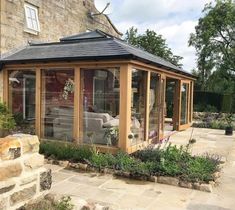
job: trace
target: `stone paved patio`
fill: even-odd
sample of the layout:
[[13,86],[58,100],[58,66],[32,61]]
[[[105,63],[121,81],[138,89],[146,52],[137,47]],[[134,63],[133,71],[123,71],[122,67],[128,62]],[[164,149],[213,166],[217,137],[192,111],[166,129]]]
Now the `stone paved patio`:
[[[80,206],[81,198],[92,202],[96,202],[112,208],[116,210],[120,209],[125,210],[185,210],[235,210],[235,136],[229,137],[223,135],[224,131],[219,130],[201,129],[195,128],[193,136],[197,141],[194,145],[192,151],[195,154],[207,152],[215,153],[224,157],[227,161],[224,166],[220,180],[220,185],[215,188],[213,193],[209,193],[154,183],[130,180],[126,179],[117,179],[109,175],[102,175],[94,173],[80,173],[66,170],[61,167],[53,165],[46,165],[46,167],[51,168],[53,172],[53,186],[51,192],[63,195],[67,195],[71,196],[75,205]],[[185,131],[180,132],[171,137],[170,142],[177,144],[186,144],[190,137],[192,128]]]

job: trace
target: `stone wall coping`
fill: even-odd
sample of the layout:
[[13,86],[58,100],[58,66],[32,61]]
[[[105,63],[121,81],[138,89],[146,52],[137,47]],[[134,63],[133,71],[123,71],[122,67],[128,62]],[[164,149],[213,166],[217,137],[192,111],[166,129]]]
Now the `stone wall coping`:
[[43,196],[47,193],[51,186],[52,181],[51,176],[51,170],[46,169],[44,166],[44,156],[39,153],[39,141],[37,136],[33,136],[26,134],[19,134],[15,135],[9,136],[0,139],[0,210],[14,210],[39,197]]

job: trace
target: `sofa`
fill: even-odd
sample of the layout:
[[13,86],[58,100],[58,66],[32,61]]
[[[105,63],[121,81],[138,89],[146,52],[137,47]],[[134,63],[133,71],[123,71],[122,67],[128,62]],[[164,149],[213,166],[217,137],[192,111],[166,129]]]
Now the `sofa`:
[[[105,113],[83,112],[83,141],[86,143],[91,143],[91,138],[89,138],[89,134],[93,133],[93,137],[92,140],[94,144],[100,144],[107,145],[107,141],[104,137],[105,133],[106,130],[112,127],[118,127],[119,125],[119,119],[113,118],[110,114],[106,113]],[[54,117],[53,124],[53,136],[55,139],[72,140],[73,118],[73,109],[71,108],[63,108],[59,107],[61,108],[54,108],[52,112]]]

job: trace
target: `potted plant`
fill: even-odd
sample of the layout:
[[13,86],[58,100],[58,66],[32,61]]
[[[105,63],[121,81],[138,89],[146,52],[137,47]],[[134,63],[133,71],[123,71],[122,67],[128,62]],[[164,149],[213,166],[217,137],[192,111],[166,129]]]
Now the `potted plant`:
[[15,128],[15,121],[12,115],[5,104],[1,103],[0,104],[0,138],[7,136],[9,133],[9,131]]
[[107,145],[113,146],[117,146],[119,137],[119,131],[118,127],[110,127],[112,128],[108,128],[105,132],[105,135],[104,136],[107,141]]
[[233,113],[227,113],[225,117],[226,123],[227,124],[225,130],[225,135],[229,135],[229,136],[233,135],[233,129],[234,115]]

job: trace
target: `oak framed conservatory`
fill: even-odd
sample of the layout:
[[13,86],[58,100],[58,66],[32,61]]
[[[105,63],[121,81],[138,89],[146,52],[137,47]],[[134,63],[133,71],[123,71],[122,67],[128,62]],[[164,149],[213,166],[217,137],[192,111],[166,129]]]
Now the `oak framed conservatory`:
[[133,47],[120,40],[98,30],[91,32],[63,38],[59,42],[53,43],[33,44],[1,60],[4,79],[4,101],[18,120],[27,127],[34,130],[41,140],[57,140],[97,146],[102,151],[114,152],[119,149],[131,153],[145,147],[150,144],[158,142],[173,130],[178,131],[188,128],[192,124],[193,102],[193,85],[195,78],[190,74],[162,59],[139,49]]

